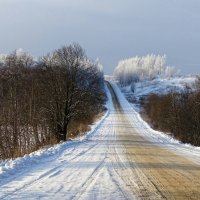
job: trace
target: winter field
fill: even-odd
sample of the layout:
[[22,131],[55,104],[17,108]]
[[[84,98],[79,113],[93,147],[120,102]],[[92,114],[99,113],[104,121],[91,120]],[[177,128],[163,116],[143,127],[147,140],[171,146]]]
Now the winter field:
[[[199,180],[200,160],[200,149],[189,145],[184,145],[160,132],[154,131],[142,120],[140,116],[127,101],[116,84],[112,82],[112,87],[107,88],[108,100],[107,105],[108,111],[101,120],[92,126],[92,130],[85,136],[48,148],[43,149],[21,158],[1,162],[0,167],[0,199],[167,199],[177,197],[177,199],[197,199],[200,197],[199,188],[200,184]],[[177,185],[174,188],[173,184]]]
[[182,92],[185,88],[186,87],[192,88],[193,90],[196,79],[196,77],[194,76],[187,76],[183,77],[179,77],[163,78],[159,78],[152,80],[146,80],[138,82],[134,84],[134,93],[132,90],[131,85],[125,86],[121,88],[124,94],[130,101],[134,101],[135,102],[131,105],[137,110],[141,109],[140,108],[140,105],[139,107],[138,103],[140,99],[153,93],[154,94],[162,95],[167,94],[171,91],[180,92]]

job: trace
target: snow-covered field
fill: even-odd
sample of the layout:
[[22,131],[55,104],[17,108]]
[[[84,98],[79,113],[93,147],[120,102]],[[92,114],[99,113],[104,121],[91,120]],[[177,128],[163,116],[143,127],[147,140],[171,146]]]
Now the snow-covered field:
[[[180,160],[186,158],[200,165],[200,149],[188,145],[184,145],[161,133],[153,130],[142,120],[140,116],[127,101],[114,81],[112,84],[123,110],[122,114],[113,104],[110,92],[107,90],[109,99],[107,105],[108,111],[102,119],[94,126],[92,131],[82,138],[78,138],[75,140],[60,144],[50,148],[43,149],[15,160],[8,160],[0,163],[0,199],[136,199],[140,198],[153,199],[161,199],[162,195],[158,189],[161,186],[156,186],[145,173],[146,167],[139,167],[142,163],[137,164],[134,160],[136,158],[128,153],[131,148],[135,149],[140,148],[140,144],[155,147],[161,148],[168,153],[168,151],[172,152],[165,158],[171,162],[172,156],[176,154],[181,155]],[[173,162],[176,162],[177,156]],[[154,166],[152,173],[155,171]]]
[[186,86],[192,88],[194,88],[195,80],[196,82],[196,77],[194,76],[188,76],[186,77],[182,77],[159,79],[160,78],[150,81],[143,81],[136,83],[135,84],[135,90],[133,95],[133,92],[131,90],[131,85],[127,86],[122,88],[122,92],[124,93],[127,98],[132,98],[134,95],[135,108],[138,109],[139,109],[138,104],[140,98],[150,94],[152,93],[159,94],[166,94],[170,91],[179,91],[183,90]]

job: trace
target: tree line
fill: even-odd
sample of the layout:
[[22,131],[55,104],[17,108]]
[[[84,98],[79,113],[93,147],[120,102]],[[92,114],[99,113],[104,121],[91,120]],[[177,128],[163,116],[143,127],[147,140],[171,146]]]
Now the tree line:
[[173,136],[184,143],[189,143],[196,146],[200,146],[200,77],[196,84],[195,92],[190,89],[187,86],[183,92],[171,91],[169,94],[163,95],[152,94],[146,98],[143,102],[144,110],[153,127],[153,128],[166,132],[172,133]]
[[105,109],[104,106],[106,99],[104,87],[104,82],[103,73],[97,62],[89,60],[81,46],[77,44],[72,45],[64,46],[42,57],[36,61],[32,56],[27,53],[17,53],[16,51],[4,57],[0,63],[0,157],[1,159],[18,157],[35,150],[47,144],[52,144],[67,140],[71,135],[75,135],[82,131],[88,130],[88,124],[92,123],[95,117]]

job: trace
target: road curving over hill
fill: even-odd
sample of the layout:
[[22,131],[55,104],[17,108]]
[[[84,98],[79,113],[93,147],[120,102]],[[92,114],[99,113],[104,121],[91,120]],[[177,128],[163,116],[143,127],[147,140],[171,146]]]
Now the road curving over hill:
[[[23,200],[32,199],[67,199],[93,199],[97,200],[116,199],[140,199],[145,200],[174,199],[178,199],[182,200],[187,199],[200,199],[200,164],[187,157],[187,152],[184,148],[185,156],[180,155],[177,150],[179,147],[175,144],[164,145],[160,142],[155,140],[150,140],[148,136],[149,131],[138,118],[137,114],[123,97],[116,85],[113,83],[107,83],[108,105],[108,113],[96,129],[83,140],[67,142],[62,149],[56,155],[47,157],[38,157],[36,152],[34,159],[35,164],[26,167],[25,162],[9,173],[0,176],[0,199],[25,199]],[[13,169],[15,164],[19,161],[13,161]],[[142,133],[146,132],[146,136]],[[196,161],[200,161],[198,157]]]

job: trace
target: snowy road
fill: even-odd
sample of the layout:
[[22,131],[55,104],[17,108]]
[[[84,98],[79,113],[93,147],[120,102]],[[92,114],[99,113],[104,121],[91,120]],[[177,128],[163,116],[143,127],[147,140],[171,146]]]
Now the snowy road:
[[160,136],[154,136],[140,119],[137,114],[126,101],[113,83],[114,88],[109,87],[109,113],[97,129],[83,141],[68,145],[56,156],[51,159],[46,159],[25,170],[25,167],[17,174],[12,174],[0,182],[0,199],[84,199],[166,199],[200,199],[200,156],[200,150],[178,144],[168,143]]

